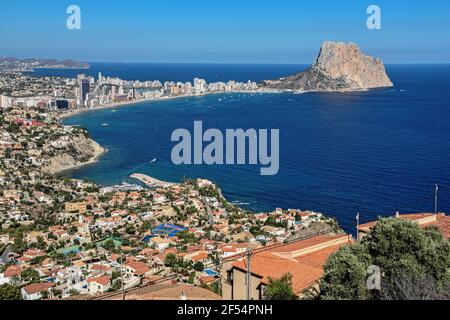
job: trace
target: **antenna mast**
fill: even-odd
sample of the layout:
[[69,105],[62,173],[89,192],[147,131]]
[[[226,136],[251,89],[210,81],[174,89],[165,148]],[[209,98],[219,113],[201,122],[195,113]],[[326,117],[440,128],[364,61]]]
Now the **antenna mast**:
[[438,197],[439,187],[436,183],[435,188],[435,214],[439,213],[438,212]]

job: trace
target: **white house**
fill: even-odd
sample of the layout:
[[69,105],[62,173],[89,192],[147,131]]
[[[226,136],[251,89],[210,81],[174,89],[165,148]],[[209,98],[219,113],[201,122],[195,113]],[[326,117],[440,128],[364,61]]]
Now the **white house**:
[[166,249],[171,245],[172,241],[168,239],[164,239],[160,237],[155,237],[150,240],[150,245],[155,249],[161,252],[162,252]]
[[52,283],[38,283],[36,284],[31,284],[22,288],[21,291],[22,299],[25,300],[39,300],[43,298],[46,294],[49,298],[51,295],[51,291],[50,289],[55,285]]
[[101,294],[107,292],[111,287],[111,278],[112,277],[104,275],[106,276],[95,277],[97,278],[91,278],[87,280],[89,286],[88,288],[89,294],[94,295]]

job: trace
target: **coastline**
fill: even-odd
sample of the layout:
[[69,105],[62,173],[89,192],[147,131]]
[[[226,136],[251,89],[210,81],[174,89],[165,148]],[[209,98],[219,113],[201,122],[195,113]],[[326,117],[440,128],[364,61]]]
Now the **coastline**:
[[63,120],[80,114],[97,111],[117,108],[129,106],[137,104],[142,103],[153,101],[158,101],[154,99],[141,99],[141,100],[125,102],[109,104],[107,105],[102,105],[91,108],[85,108],[73,109],[67,112],[60,112],[57,117],[58,117],[58,121],[59,121],[61,125]]
[[[258,90],[254,91],[240,91],[218,92],[212,92],[200,95],[187,95],[167,97],[153,98],[143,99],[132,101],[112,103],[105,105],[101,105],[90,108],[79,108],[70,110],[66,112],[59,112],[57,116],[58,122],[60,125],[64,125],[63,121],[71,117],[86,113],[119,108],[129,107],[143,103],[167,101],[181,99],[200,97],[204,97],[216,95],[229,94],[277,94],[285,93],[298,94],[302,94],[306,92],[297,92],[289,90],[281,90],[271,89],[262,91]],[[83,167],[95,164],[108,152],[108,149],[103,147],[90,137],[90,140],[101,148],[101,151],[95,153],[89,160],[85,162],[63,167],[52,174],[64,176],[62,175],[67,172],[79,169]]]
[[[66,112],[59,112],[57,116],[58,122],[60,125],[64,125],[63,121],[71,117],[86,113],[119,108],[129,107],[143,103],[168,101],[173,100],[199,97],[206,97],[215,95],[232,94],[277,94],[287,93],[292,94],[301,94],[319,92],[317,91],[301,91],[289,90],[269,89],[263,90],[259,89],[252,91],[239,91],[217,92],[211,92],[199,95],[192,94],[190,95],[174,96],[154,98],[150,98],[131,101],[113,103],[105,105],[101,105],[89,108],[79,108],[70,110]],[[109,150],[100,145],[94,140],[91,138],[89,139],[102,149],[95,153],[88,161],[65,167],[53,173],[56,175],[62,175],[66,172],[74,170],[97,163]],[[335,93],[335,91],[320,91],[323,93]],[[359,92],[364,91],[370,91],[368,90],[354,90]]]
[[101,105],[90,108],[83,108],[73,109],[66,112],[61,112],[58,114],[58,118],[60,125],[62,120],[63,120],[80,114],[105,110],[130,106],[142,103],[155,102],[168,101],[172,100],[189,98],[213,96],[213,95],[230,94],[276,94],[283,93],[286,91],[272,90],[268,91],[238,91],[216,92],[209,93],[201,95],[186,95],[169,97],[155,98],[142,99],[133,101],[121,102],[113,103],[105,105]]
[[[56,176],[64,176],[65,173],[82,168],[86,166],[92,165],[97,163],[109,150],[99,145],[101,149],[98,150],[88,161],[70,166],[64,167],[63,167],[57,171],[53,172],[52,174]],[[95,141],[91,139],[91,140],[95,142]]]
[[[108,151],[108,149],[102,146],[94,140],[86,135],[81,134],[73,138],[72,147],[76,150],[77,156],[68,152],[60,154],[50,158],[48,162],[42,169],[45,172],[52,175],[64,176],[64,173],[70,171],[78,169],[82,167],[97,163]],[[81,160],[88,159],[85,161]]]
[[254,91],[238,91],[216,92],[209,93],[201,95],[188,95],[168,97],[140,99],[140,100],[113,103],[105,105],[101,105],[89,108],[79,108],[70,110],[66,112],[59,112],[57,116],[58,120],[61,125],[63,120],[80,114],[99,111],[104,110],[126,107],[142,103],[166,101],[187,98],[201,97],[205,97],[214,95],[229,94],[281,94],[285,93],[299,95],[297,94],[318,93],[340,93],[363,92],[367,92],[372,89],[349,90],[351,91],[342,90],[338,91],[313,91],[315,90],[307,91],[300,91],[285,89],[287,90],[269,89],[262,91],[258,90]]

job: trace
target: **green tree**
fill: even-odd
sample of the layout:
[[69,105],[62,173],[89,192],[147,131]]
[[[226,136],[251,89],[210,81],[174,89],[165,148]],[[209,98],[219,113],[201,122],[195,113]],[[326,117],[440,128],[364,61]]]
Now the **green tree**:
[[[443,239],[442,235],[435,228],[423,229],[415,223],[400,219],[382,219],[360,243],[344,247],[330,257],[324,267],[324,275],[321,281],[321,299],[350,299],[354,300],[373,299],[433,299],[443,296],[442,292],[448,291],[450,280],[450,242]],[[372,265],[379,267],[381,272],[381,291],[369,291],[366,284],[368,276],[368,268]]]
[[175,254],[171,253],[170,253],[166,256],[165,261],[165,265],[168,267],[174,267],[177,263],[177,258]]
[[113,280],[117,279],[121,277],[121,272],[117,270],[116,270],[114,271],[113,271],[111,276],[112,280]]
[[37,248],[43,250],[45,250],[47,246],[45,242],[43,237],[42,236],[38,236],[37,239],[38,240],[37,244]]
[[186,231],[181,232],[177,234],[177,236],[181,241],[181,242],[185,244],[190,243],[195,243],[197,240],[196,235],[191,232],[186,230]]
[[204,269],[204,264],[201,262],[199,261],[195,263],[194,266],[194,270],[198,271],[199,272],[203,271]]
[[195,281],[195,272],[194,272],[190,274],[188,280],[188,284],[189,284],[193,285]]
[[0,300],[20,300],[21,298],[20,290],[14,286],[13,286],[9,284],[2,284],[4,285],[0,285]]
[[321,283],[321,298],[326,300],[343,299],[354,300],[352,299],[363,300],[369,297],[366,283],[368,267],[372,264],[372,257],[368,254],[366,246],[360,244],[356,244],[352,246],[346,246],[330,257],[324,267],[325,273]]
[[14,243],[12,247],[13,251],[17,253],[22,253],[28,249],[27,243],[25,242],[23,237],[23,233],[20,232],[17,236],[14,237]]
[[443,240],[442,236],[437,235],[434,230],[425,230],[421,228],[416,224],[400,219],[385,219],[378,224],[370,235],[365,240],[365,245],[367,246],[369,254],[373,257],[373,264],[379,266],[387,278],[395,275],[406,274],[418,278],[424,275],[429,275],[441,284],[450,282],[450,242]]
[[24,282],[29,283],[38,283],[40,280],[39,272],[34,269],[30,268],[31,269],[26,269],[21,272],[21,278]]
[[113,240],[110,239],[106,241],[102,246],[104,249],[110,252],[112,252],[115,248],[115,244]]
[[283,276],[279,279],[269,278],[269,283],[266,288],[265,293],[265,300],[294,300],[298,299],[293,290],[292,283],[292,275],[289,273]]
[[111,291],[117,291],[121,289],[122,287],[122,281],[121,279],[117,279],[112,282]]

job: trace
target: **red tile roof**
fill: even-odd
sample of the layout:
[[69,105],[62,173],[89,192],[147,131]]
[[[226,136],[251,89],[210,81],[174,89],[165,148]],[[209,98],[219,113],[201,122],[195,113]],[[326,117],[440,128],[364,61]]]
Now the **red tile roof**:
[[201,245],[190,245],[192,246],[188,246],[186,252],[189,253],[197,251],[205,250],[203,249],[205,248]]
[[109,266],[102,265],[98,264],[93,264],[95,265],[92,265],[90,269],[93,271],[107,271],[111,269]]
[[89,284],[90,283],[94,282],[103,286],[104,286],[110,283],[111,279],[111,277],[109,276],[100,276],[102,277],[91,278],[87,280]]
[[208,253],[204,252],[199,252],[199,253],[191,258],[193,262],[201,261],[207,259],[208,257]]
[[132,261],[134,262],[129,262],[125,265],[128,267],[134,270],[134,273],[141,276],[150,271],[150,269],[145,263],[137,261]]
[[[267,251],[261,251],[251,256],[251,272],[258,277],[260,277],[263,284],[269,284],[269,278],[278,279],[288,273],[292,274],[292,285],[295,293],[299,293],[308,288],[321,278],[323,274],[323,266],[330,255],[338,250],[345,243],[351,243],[348,236],[337,236],[333,237],[320,236],[282,246],[277,246]],[[243,271],[247,270],[246,260],[235,262],[232,266]],[[299,252],[304,249],[304,253],[294,258],[288,258],[282,254]],[[319,246],[323,243],[323,247]]]
[[441,231],[441,232],[444,238],[448,240],[450,239],[450,216],[442,215],[438,215],[436,220],[437,221],[422,225],[424,226],[422,227],[435,226]]
[[23,288],[26,293],[30,295],[42,292],[47,290],[54,286],[54,284],[52,283],[39,283],[35,284],[31,284]]
[[200,277],[199,280],[202,284],[208,284],[216,281],[217,279],[217,278],[210,276],[206,276],[204,277]]
[[44,256],[47,254],[41,250],[32,250],[30,249],[23,253],[23,256],[32,257],[39,257]]
[[16,276],[20,276],[22,271],[22,268],[20,266],[16,266],[17,265],[13,266],[9,266],[6,270],[5,269],[4,276],[8,278]]

